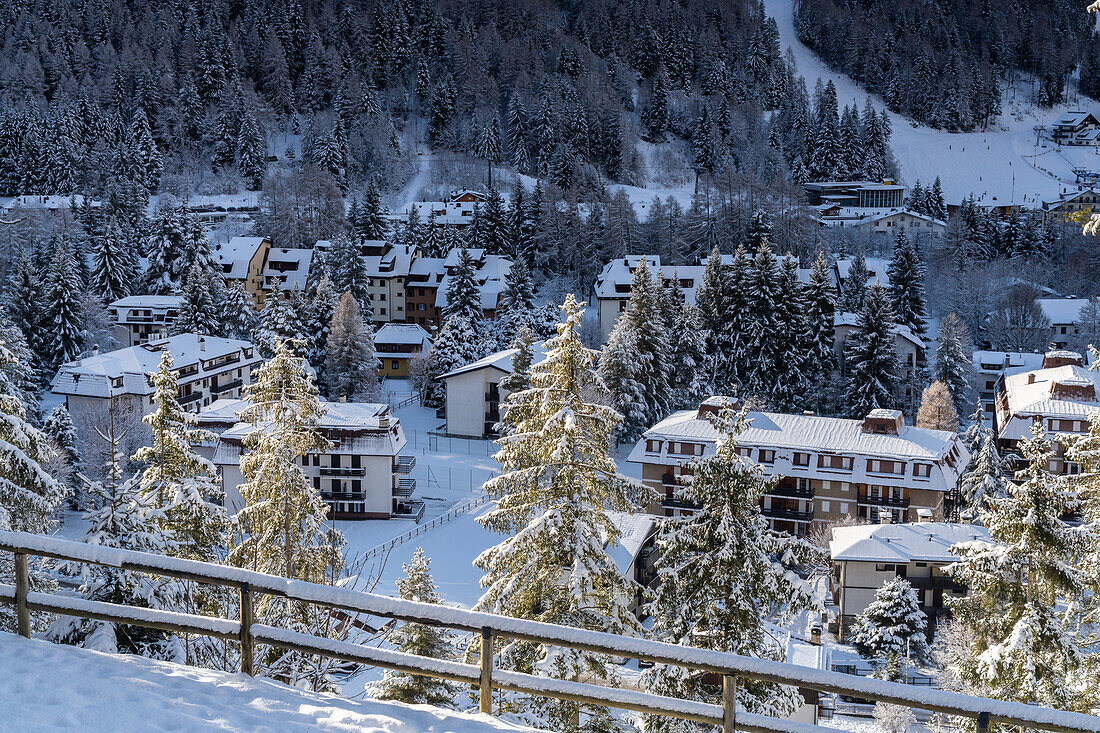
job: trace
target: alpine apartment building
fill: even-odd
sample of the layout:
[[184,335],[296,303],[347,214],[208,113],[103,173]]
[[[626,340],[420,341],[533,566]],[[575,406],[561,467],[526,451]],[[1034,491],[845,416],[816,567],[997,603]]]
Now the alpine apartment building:
[[178,317],[182,299],[180,295],[132,295],[113,301],[108,307],[108,314],[113,323],[113,336],[125,347],[138,346],[149,341],[168,337],[170,329]]
[[[777,479],[762,501],[762,512],[773,528],[802,536],[814,522],[834,522],[850,514],[874,521],[943,520],[970,455],[957,434],[904,425],[901,411],[874,410],[861,420],[794,414],[747,412],[749,424],[737,439],[739,453],[763,468],[766,474]],[[695,458],[714,454],[718,434],[707,414],[738,403],[730,398],[710,397],[698,409],[678,411],[645,432],[627,459],[641,465],[643,481],[665,498],[649,510],[670,516],[695,509],[677,498],[676,491],[690,469],[684,465]]]
[[[393,415],[388,405],[367,403],[321,402],[323,413],[319,422],[319,431],[331,444],[325,452],[304,455],[300,460],[301,469],[330,507],[330,516],[335,519],[377,519],[406,518],[418,521],[424,516],[425,504],[412,498],[417,483],[410,475],[415,465],[415,457],[400,454],[407,442],[400,420]],[[239,487],[244,482],[240,469],[240,458],[245,437],[258,427],[239,421],[226,428],[218,422],[237,416],[248,406],[242,402],[236,405],[224,403],[214,406],[209,416],[199,415],[200,426],[221,430],[211,460],[220,470],[227,507],[234,513],[244,506]]]

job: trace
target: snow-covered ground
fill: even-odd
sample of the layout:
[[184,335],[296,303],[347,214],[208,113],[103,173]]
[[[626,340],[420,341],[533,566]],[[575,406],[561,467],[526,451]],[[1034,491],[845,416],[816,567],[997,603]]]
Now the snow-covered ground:
[[173,731],[238,731],[291,733],[295,731],[331,731],[363,733],[488,733],[492,731],[531,731],[484,716],[458,713],[428,706],[413,706],[369,700],[354,700],[298,690],[273,681],[150,660],[135,656],[106,654],[0,633],[0,694],[0,730],[28,733],[51,731],[82,731],[86,733],[109,733]]
[[[1048,125],[1065,111],[1090,107],[1090,101],[1082,98],[1075,104],[1064,104],[1049,110],[1039,110],[1022,99],[1025,95],[1006,88],[1002,117],[987,131],[957,134],[940,131],[924,126],[915,127],[908,118],[889,113],[893,129],[892,147],[901,167],[902,179],[909,186],[917,180],[928,183],[940,175],[946,200],[954,204],[972,193],[986,204],[1016,203],[1035,208],[1043,198],[1055,198],[1067,189],[1076,190],[1074,166],[1100,171],[1100,155],[1092,148],[1063,148],[1059,151],[1049,142],[1036,145],[1035,125]],[[862,107],[869,94],[847,76],[833,72],[808,48],[798,41],[793,22],[794,0],[764,0],[765,10],[778,24],[781,50],[792,49],[799,70],[811,92],[817,78],[835,81],[840,106],[857,102]],[[880,109],[886,108],[881,98],[872,96],[875,106]]]

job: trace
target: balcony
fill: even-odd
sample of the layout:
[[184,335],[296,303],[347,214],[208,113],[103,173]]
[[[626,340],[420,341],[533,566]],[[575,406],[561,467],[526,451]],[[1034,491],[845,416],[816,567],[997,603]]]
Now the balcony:
[[365,473],[365,468],[323,467],[320,470],[320,475],[324,476],[347,477],[362,477]]
[[946,590],[958,592],[965,592],[966,586],[947,576],[933,576],[931,577],[908,577],[906,578],[913,588],[919,590]]
[[683,475],[675,475],[670,473],[662,474],[661,480],[663,485],[674,487],[682,487],[686,485]]
[[202,399],[203,395],[202,392],[192,392],[192,393],[185,395],[180,396],[177,401],[181,405],[188,404]]
[[889,496],[881,496],[871,495],[864,493],[858,493],[858,503],[870,505],[902,508],[906,508],[910,506],[910,500],[907,498],[901,498]]
[[797,486],[790,486],[786,487],[777,485],[765,492],[766,495],[788,497],[803,499],[812,499],[815,494],[814,489],[810,487],[804,489]]
[[243,379],[235,379],[225,383],[213,385],[211,388],[211,393],[215,395],[219,394],[241,387],[243,383]]
[[394,459],[392,469],[394,473],[399,474],[408,475],[415,468],[416,460],[414,456],[397,455]]
[[813,521],[813,511],[802,511],[783,508],[763,508],[761,511],[764,516],[771,519],[806,522]]
[[402,501],[398,502],[391,515],[392,518],[411,519],[418,523],[421,521],[425,513],[425,505],[423,501],[414,500],[412,501]]
[[693,510],[697,510],[701,508],[700,504],[693,502],[670,498],[666,498],[661,500],[661,506],[665,508],[680,509]]
[[416,479],[412,478],[401,478],[395,477],[393,486],[392,495],[397,497],[408,498],[414,493],[416,486]]
[[321,495],[324,500],[329,501],[364,501],[364,494],[362,491],[352,492],[339,492],[323,491]]

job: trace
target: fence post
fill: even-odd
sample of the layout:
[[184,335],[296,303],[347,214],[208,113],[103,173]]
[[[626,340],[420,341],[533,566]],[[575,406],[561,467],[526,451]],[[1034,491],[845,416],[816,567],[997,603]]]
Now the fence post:
[[27,602],[27,597],[29,590],[29,579],[26,554],[21,552],[15,552],[14,557],[15,585],[15,596],[17,611],[17,628],[19,635],[29,639],[31,635],[30,618]]
[[492,688],[491,675],[493,664],[493,646],[492,631],[490,627],[482,627],[481,636],[480,679],[479,712],[486,714],[492,714]]
[[253,607],[249,584],[243,581],[240,586],[240,633],[241,655],[241,671],[250,676],[254,676],[254,643],[251,628],[253,621]]
[[723,733],[734,733],[736,729],[736,705],[738,682],[738,678],[734,675],[723,675],[722,683],[723,701]]
[[990,716],[988,712],[980,712],[977,718],[976,733],[989,733],[990,729]]

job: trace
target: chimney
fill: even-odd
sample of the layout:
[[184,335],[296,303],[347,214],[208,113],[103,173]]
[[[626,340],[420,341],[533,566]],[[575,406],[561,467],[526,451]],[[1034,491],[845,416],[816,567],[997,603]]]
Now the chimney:
[[697,415],[697,419],[705,419],[707,413],[712,413],[716,414],[723,409],[729,409],[736,410],[740,409],[740,403],[736,398],[727,396],[711,396],[700,403]]
[[389,415],[378,416],[378,425],[380,429],[388,429],[390,425],[390,419]]
[[1036,376],[1034,372],[1030,372],[1028,375],[1028,384],[1034,384],[1036,380]]
[[811,417],[815,415],[814,411],[810,410],[804,410],[802,415],[806,416]]
[[892,524],[892,514],[890,510],[880,510],[880,516],[879,523],[882,525],[887,525]]
[[878,408],[870,411],[865,418],[861,429],[863,433],[878,434],[898,435],[904,424],[903,413],[899,410],[894,410]]
[[204,336],[200,336],[198,343],[199,343],[199,348],[200,352],[206,352],[206,340]]

